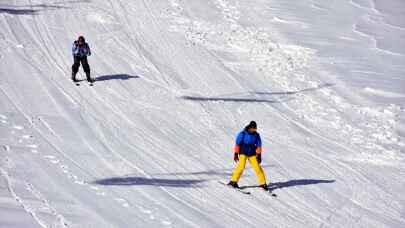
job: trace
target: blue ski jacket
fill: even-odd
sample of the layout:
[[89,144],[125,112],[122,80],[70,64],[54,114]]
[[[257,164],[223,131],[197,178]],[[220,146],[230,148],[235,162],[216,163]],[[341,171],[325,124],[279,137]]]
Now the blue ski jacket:
[[72,48],[72,54],[74,57],[78,57],[81,58],[86,57],[91,55],[91,51],[89,46],[88,43],[84,43],[84,45],[83,46],[79,46],[78,43],[78,41],[74,41]]
[[260,134],[256,132],[254,133],[249,133],[249,132],[245,130],[238,133],[238,134],[236,138],[235,153],[238,153],[243,154],[247,156],[253,156],[262,152],[262,144]]

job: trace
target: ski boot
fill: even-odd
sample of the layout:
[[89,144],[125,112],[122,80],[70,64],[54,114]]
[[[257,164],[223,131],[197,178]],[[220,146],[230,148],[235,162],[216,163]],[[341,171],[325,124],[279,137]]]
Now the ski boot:
[[234,188],[239,188],[238,184],[236,183],[238,182],[231,181],[226,185],[228,185]]
[[95,81],[93,78],[92,79],[89,72],[86,72],[86,77],[88,82],[90,83],[94,83]]
[[264,185],[259,185],[259,187],[266,191],[269,191],[269,188],[267,184],[262,184]]
[[78,82],[80,81],[76,79],[76,73],[74,73],[72,72],[71,78],[73,82]]

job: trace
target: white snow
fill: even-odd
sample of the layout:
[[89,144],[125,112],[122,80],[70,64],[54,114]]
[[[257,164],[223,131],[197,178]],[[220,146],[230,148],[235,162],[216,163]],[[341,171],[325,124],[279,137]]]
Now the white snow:
[[[405,3],[400,0],[361,0],[339,1],[309,0],[248,0],[86,1],[1,0],[0,9],[0,227],[377,227],[405,227],[405,221],[405,138]],[[264,143],[263,168],[278,198],[274,198],[256,188],[248,188],[252,195],[240,194],[217,183],[228,181],[234,167],[232,151],[235,135],[251,120],[256,120]],[[93,76],[99,79],[92,88],[85,81],[76,86],[70,80],[72,58],[70,52],[72,42],[79,35],[84,35],[92,48],[92,54],[89,58]],[[257,185],[253,170],[248,166],[239,184],[243,186]],[[81,70],[79,78],[86,78]]]
[[387,91],[385,91],[377,89],[367,87],[363,89],[365,92],[379,96],[381,96],[391,98],[405,98],[405,94],[396,93]]

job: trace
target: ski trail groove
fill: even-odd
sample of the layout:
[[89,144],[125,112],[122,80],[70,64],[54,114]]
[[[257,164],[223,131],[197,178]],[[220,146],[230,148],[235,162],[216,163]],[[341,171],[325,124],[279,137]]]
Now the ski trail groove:
[[23,200],[16,194],[12,187],[11,180],[6,171],[1,168],[0,169],[1,175],[6,179],[7,185],[9,191],[13,197],[22,207],[28,214],[30,214],[33,219],[43,228],[47,228],[47,227],[44,221],[43,221],[36,215],[35,211],[25,204]]

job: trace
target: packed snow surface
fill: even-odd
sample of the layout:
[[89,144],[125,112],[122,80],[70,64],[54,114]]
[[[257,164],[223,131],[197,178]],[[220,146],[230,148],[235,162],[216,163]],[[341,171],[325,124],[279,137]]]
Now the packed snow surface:
[[[178,0],[149,0],[135,1],[113,0],[0,0],[0,227],[343,227],[405,227],[405,125],[405,3],[401,0]],[[276,198],[256,188],[257,181],[252,169],[248,166],[239,184],[253,194],[245,195],[219,184],[228,181],[234,167],[232,151],[235,136],[251,119],[256,121],[264,144],[263,167]],[[72,58],[70,51],[72,43],[80,35],[84,35],[92,50],[89,60],[93,76],[97,81],[93,87],[83,80],[78,87],[70,81]],[[81,71],[79,78],[85,78]]]

